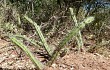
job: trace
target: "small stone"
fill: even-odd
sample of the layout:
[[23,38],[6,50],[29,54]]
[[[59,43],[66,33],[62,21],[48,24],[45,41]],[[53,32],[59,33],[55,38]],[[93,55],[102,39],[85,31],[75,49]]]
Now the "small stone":
[[54,62],[54,64],[52,64],[52,67],[55,68],[57,66]]

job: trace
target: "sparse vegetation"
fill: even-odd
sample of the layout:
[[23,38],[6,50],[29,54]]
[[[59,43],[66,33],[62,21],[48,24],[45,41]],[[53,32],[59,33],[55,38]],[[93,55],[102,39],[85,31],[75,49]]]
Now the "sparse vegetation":
[[[73,49],[75,49],[71,51],[78,52],[76,51],[81,52],[98,53],[104,55],[109,58],[109,55],[107,56],[106,53],[102,53],[106,50],[102,50],[103,48],[105,49],[106,48],[108,50],[107,54],[110,53],[109,51],[110,41],[110,21],[109,23],[110,15],[110,4],[109,0],[108,1],[98,0],[88,0],[82,1],[84,0],[76,1],[78,0],[73,1],[69,0],[70,1],[62,0],[1,0],[0,3],[0,38],[10,42],[12,44],[19,47],[15,47],[18,48],[22,48],[19,50],[26,53],[26,54],[34,64],[36,69],[41,70],[46,66],[50,66],[56,61],[59,56],[60,55],[64,56]],[[39,57],[36,57],[36,54],[43,57],[44,61],[39,60]],[[31,48],[35,48],[34,52],[33,50],[32,52]],[[65,53],[65,49],[66,49],[70,51],[66,52]],[[21,53],[23,54],[17,54],[20,55],[20,56],[25,53]],[[66,46],[70,46],[71,47],[66,47]],[[99,52],[100,50],[101,49],[101,52]],[[87,42],[90,41],[90,43]]]

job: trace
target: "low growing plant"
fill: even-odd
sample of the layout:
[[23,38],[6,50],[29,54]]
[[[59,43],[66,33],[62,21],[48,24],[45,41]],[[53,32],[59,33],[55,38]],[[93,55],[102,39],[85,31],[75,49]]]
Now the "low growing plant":
[[31,53],[27,47],[28,46],[26,46],[21,42],[14,37],[15,36],[10,36],[10,38],[12,41],[13,42],[21,48],[29,57],[33,62],[38,69],[40,70],[44,68],[44,66],[39,60],[35,58],[33,54]]
[[[52,50],[48,45],[45,38],[44,37],[42,31],[41,31],[39,26],[36,24],[38,23],[36,23],[26,16],[23,17],[30,22],[30,23],[34,25],[36,32],[40,38],[43,45],[45,49],[50,57],[50,62],[49,60],[48,65],[51,65],[56,59],[60,53],[61,49],[63,49],[67,42],[71,39],[73,38],[71,37],[78,35],[79,31],[85,27],[85,25],[91,23],[94,19],[94,17],[88,17],[85,19],[83,19],[85,20],[79,23],[78,24],[75,28],[74,26],[73,29],[69,32],[71,33],[68,33],[66,37],[61,41],[56,49],[57,50]],[[15,37],[17,35],[13,36],[10,36],[10,38],[12,41],[13,42],[17,45],[27,54],[37,67],[39,70],[43,69],[44,65],[37,59],[35,59],[35,57],[33,55],[26,46]],[[29,41],[32,41],[31,44],[32,42],[35,46],[37,44],[34,42],[30,39],[23,36],[19,36],[17,37],[21,37]]]
[[50,61],[48,64],[49,65],[51,65],[56,59],[60,53],[61,49],[63,49],[67,42],[72,39],[72,37],[77,35],[80,30],[86,26],[84,25],[91,23],[93,20],[94,22],[94,17],[87,17],[87,18],[83,20],[85,21],[83,21],[77,24],[80,24],[78,26],[74,28],[73,26],[73,29],[69,32],[71,33],[68,33],[66,37],[60,42],[58,46],[54,52]]
[[[75,36],[77,41],[78,47],[78,51],[82,51],[80,50],[83,49],[83,42],[82,37],[80,29],[78,33],[76,36]],[[75,23],[75,27],[77,27],[79,25],[75,15],[73,11],[73,8],[69,8],[70,10],[71,16],[73,20]]]

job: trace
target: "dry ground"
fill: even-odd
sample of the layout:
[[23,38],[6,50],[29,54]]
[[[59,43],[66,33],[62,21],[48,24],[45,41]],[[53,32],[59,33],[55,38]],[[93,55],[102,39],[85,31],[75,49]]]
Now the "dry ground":
[[76,53],[72,52],[68,54],[62,58],[57,60],[51,67],[46,70],[110,70],[110,59],[108,59],[98,54],[84,53]]
[[[73,51],[71,51],[67,53],[68,54],[61,58],[56,59],[58,60],[54,62],[56,63],[53,63],[51,67],[46,67],[45,70],[110,70],[110,58],[105,57],[97,53],[85,53],[87,52],[83,53],[84,52],[80,53],[76,53]],[[17,55],[20,54],[18,50],[15,49],[15,47],[11,47],[12,45],[9,46],[10,42],[8,42],[4,40],[0,39],[0,68],[7,69],[13,69],[11,70],[18,69],[22,69],[20,70],[25,69],[34,70],[35,68],[35,67],[32,63],[27,56],[23,55],[21,56]],[[42,60],[45,60],[43,59],[39,58]]]

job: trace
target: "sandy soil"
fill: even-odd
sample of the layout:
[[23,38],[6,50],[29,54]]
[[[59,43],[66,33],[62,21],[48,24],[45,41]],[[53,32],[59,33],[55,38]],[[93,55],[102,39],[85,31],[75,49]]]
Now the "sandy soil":
[[[46,67],[45,70],[110,70],[110,58],[105,57],[96,53],[75,53],[74,51],[70,51],[68,54],[61,58],[59,58],[54,62],[56,63],[53,63],[51,67]],[[27,69],[31,70],[29,69],[34,70],[35,68],[35,67],[32,63],[27,56],[24,55],[20,56],[19,56],[20,54],[18,50],[20,49],[17,50],[16,47],[11,47],[13,46],[9,44],[11,43],[4,40],[0,39],[0,68],[7,69],[13,69],[11,70],[18,69],[24,69],[28,70]],[[45,60],[43,59],[39,58],[42,60]]]
[[58,59],[50,68],[47,68],[47,70],[110,70],[110,59],[106,58],[101,55],[97,54],[85,53],[75,53],[73,52],[68,54],[62,58]]

